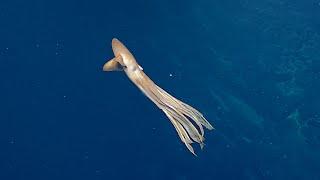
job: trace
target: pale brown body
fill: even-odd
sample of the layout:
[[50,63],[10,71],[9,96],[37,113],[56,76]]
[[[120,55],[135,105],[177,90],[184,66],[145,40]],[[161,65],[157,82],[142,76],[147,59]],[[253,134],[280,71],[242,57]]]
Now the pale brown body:
[[[142,68],[138,64],[134,57],[130,52],[119,40],[114,38],[112,41],[112,48],[115,56],[116,57],[106,63],[103,67],[103,71],[111,71],[124,70],[127,75],[132,82],[153,102],[164,112],[174,126],[180,138],[190,151],[195,155],[195,153],[190,143],[196,142],[200,144],[201,148],[203,148],[204,134],[203,125],[210,130],[214,128],[211,125],[204,117],[199,111],[175,98],[159,87],[144,73]],[[191,119],[194,123],[194,124],[190,121]],[[196,125],[198,129],[194,126]]]

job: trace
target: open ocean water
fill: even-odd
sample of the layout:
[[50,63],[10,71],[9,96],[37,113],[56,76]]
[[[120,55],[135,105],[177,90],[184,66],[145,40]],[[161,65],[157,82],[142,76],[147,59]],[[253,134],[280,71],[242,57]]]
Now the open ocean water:
[[[259,1],[241,0],[180,0],[82,1],[0,0],[0,180],[146,180],[285,180],[320,180],[320,0],[263,0]],[[132,52],[146,73],[161,87],[176,97],[200,110],[217,129],[205,132],[206,144],[202,151],[195,146],[198,157],[193,156],[184,146],[167,117],[131,83],[123,72],[102,72],[102,65],[112,57],[111,40],[118,37]]]

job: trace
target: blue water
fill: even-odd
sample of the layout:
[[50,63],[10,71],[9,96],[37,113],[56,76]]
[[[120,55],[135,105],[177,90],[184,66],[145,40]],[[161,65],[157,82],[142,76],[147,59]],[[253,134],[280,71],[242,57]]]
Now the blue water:
[[[274,0],[250,1],[246,0],[160,1],[46,1],[1,0],[0,6],[0,180],[104,180],[109,179],[184,180],[199,179],[203,180],[234,179],[240,180],[293,179],[320,180],[320,1]],[[197,157],[193,156],[185,147],[178,137],[174,128],[165,115],[134,86],[122,72],[102,72],[102,65],[113,56],[110,43],[113,37],[117,37],[131,50],[146,73],[160,86],[176,97],[199,109],[215,127],[215,131],[205,131],[206,145],[203,151],[196,147]]]

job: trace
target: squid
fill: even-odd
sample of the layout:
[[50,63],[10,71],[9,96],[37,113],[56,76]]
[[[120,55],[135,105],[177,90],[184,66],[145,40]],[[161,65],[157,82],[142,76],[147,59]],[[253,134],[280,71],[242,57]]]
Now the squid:
[[126,47],[126,46],[117,39],[113,37],[112,42],[112,49],[115,57],[105,63],[103,67],[103,71],[124,71],[130,80],[142,91],[144,95],[148,97],[158,108],[162,110],[171,122],[176,130],[181,140],[192,154],[196,155],[194,150],[191,144],[197,142],[202,150],[204,146],[204,127],[210,130],[214,129],[213,127],[198,110],[172,96],[153,82],[144,72],[142,67],[138,64],[135,58],[131,53]]

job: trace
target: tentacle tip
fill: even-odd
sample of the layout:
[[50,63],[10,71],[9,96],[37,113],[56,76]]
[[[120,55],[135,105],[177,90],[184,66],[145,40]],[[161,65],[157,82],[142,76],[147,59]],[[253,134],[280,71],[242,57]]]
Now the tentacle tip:
[[203,149],[205,145],[206,144],[202,142],[201,144],[200,142],[200,147],[202,151]]

